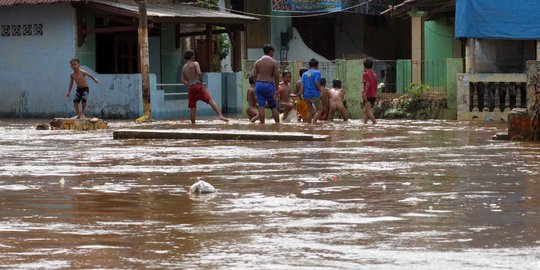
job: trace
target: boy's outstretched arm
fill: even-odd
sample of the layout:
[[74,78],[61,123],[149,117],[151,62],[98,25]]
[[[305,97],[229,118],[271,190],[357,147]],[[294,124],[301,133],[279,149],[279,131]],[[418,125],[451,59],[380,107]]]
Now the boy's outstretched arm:
[[74,80],[72,76],[70,74],[70,82],[67,94],[66,95],[68,98],[70,95],[70,93],[72,89]]
[[96,83],[100,82],[94,77],[92,75],[85,71],[84,74],[89,77]]

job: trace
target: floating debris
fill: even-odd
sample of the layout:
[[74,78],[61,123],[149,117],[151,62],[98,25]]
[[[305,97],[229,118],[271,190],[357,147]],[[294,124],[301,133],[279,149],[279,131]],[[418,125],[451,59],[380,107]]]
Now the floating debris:
[[202,180],[199,180],[199,181],[192,185],[189,190],[190,193],[212,193],[216,192],[216,189],[210,184]]
[[49,130],[50,128],[48,124],[37,124],[35,128],[37,130]]

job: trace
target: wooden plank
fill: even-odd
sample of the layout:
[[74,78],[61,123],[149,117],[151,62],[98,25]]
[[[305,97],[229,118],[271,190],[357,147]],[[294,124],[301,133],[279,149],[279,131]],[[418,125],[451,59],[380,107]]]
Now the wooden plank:
[[212,140],[270,140],[293,141],[322,141],[329,140],[331,137],[324,135],[314,135],[302,133],[290,132],[270,132],[236,131],[216,131],[194,130],[144,130],[131,129],[127,130],[120,130],[113,132],[113,138],[117,140],[120,139],[189,139]]

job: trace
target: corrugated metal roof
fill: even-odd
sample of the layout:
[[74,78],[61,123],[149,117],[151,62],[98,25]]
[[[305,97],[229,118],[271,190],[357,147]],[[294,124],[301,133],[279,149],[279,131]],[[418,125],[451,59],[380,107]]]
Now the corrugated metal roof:
[[83,0],[0,0],[0,6],[7,6],[23,4],[32,4],[30,5],[39,4],[48,4],[62,2],[74,2],[85,1]]
[[408,12],[413,10],[416,11],[427,11],[427,19],[433,19],[446,16],[453,17],[455,12],[456,0],[404,0],[403,2],[395,6],[391,6],[380,14],[384,15],[388,15],[392,16],[405,18],[409,17]]
[[[180,3],[162,3],[164,2],[157,3],[147,2],[147,16],[169,18],[180,17],[184,19],[191,18],[195,18],[199,20],[205,18],[211,19],[213,20],[221,18],[226,19],[234,19],[248,21],[257,21],[257,18],[221,11],[208,9]],[[89,2],[97,3],[124,10],[138,13],[138,5],[134,2],[116,2],[101,0],[89,0]]]
[[[166,18],[177,18],[182,19],[183,22],[200,22],[206,19],[213,22],[219,21],[225,23],[245,23],[259,20],[258,18],[236,14],[228,12],[207,9],[190,5],[189,4],[156,2],[147,1],[147,15],[151,17]],[[28,4],[32,5],[41,4],[49,4],[63,2],[78,2],[93,3],[119,9],[130,12],[134,14],[138,14],[138,6],[135,1],[119,2],[100,0],[0,0],[0,6],[9,6],[23,4]]]

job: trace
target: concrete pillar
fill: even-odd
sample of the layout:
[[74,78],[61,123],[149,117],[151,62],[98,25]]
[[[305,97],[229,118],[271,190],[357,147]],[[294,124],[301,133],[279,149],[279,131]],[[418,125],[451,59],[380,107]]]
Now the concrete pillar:
[[209,24],[206,24],[206,49],[208,57],[207,59],[207,63],[208,71],[213,71],[213,60],[214,56],[213,49],[213,25]]
[[475,71],[475,59],[474,61],[475,55],[475,40],[471,38],[468,38],[466,43],[465,52],[465,73],[474,73]]
[[536,60],[539,61],[540,61],[540,40],[537,40],[536,43]]
[[408,13],[411,18],[411,33],[412,47],[411,45],[412,53],[412,58],[411,56],[412,64],[412,83],[418,84],[422,83],[422,71],[423,49],[423,42],[424,44],[423,35],[423,17],[428,13],[423,11],[412,11]]

